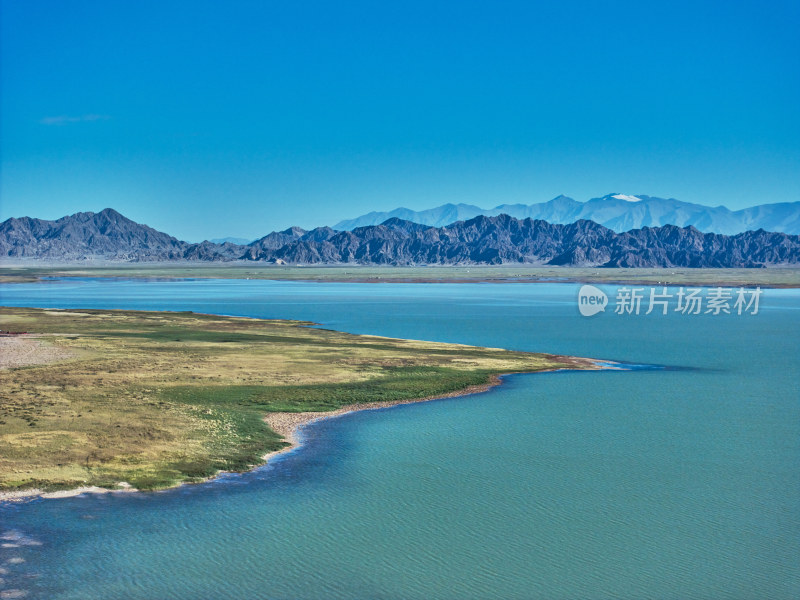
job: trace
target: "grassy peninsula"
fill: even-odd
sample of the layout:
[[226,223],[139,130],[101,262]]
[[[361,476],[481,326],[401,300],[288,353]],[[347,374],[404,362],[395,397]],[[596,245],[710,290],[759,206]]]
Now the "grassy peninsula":
[[59,490],[90,486],[119,489],[120,483],[140,489],[159,489],[206,478],[221,470],[245,470],[263,462],[263,457],[289,445],[284,436],[269,427],[264,417],[313,412],[324,413],[364,403],[394,403],[441,396],[489,383],[496,374],[568,368],[593,368],[590,360],[467,346],[354,335],[311,327],[305,322],[225,317],[190,313],[0,308],[0,484],[0,492],[30,489]]

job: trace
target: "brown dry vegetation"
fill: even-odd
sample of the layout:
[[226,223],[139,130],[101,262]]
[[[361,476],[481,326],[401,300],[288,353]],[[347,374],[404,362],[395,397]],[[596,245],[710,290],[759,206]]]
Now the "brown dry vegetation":
[[635,285],[687,285],[698,286],[800,288],[800,266],[791,266],[760,269],[712,268],[596,268],[518,265],[422,266],[411,267],[354,265],[284,266],[236,262],[222,265],[187,263],[157,264],[144,266],[140,264],[110,263],[104,266],[58,265],[48,266],[44,263],[29,263],[13,265],[8,261],[0,269],[0,283],[31,282],[39,281],[43,277],[125,277],[148,278],[209,278],[364,282],[494,282],[498,283],[521,282],[564,282],[621,283]]

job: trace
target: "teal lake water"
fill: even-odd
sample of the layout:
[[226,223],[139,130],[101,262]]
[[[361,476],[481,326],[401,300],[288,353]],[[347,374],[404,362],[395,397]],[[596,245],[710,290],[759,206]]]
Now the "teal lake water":
[[566,372],[506,377],[503,385],[483,394],[352,414],[306,427],[304,447],[248,474],[227,474],[211,482],[158,493],[92,496],[0,505],[0,591],[23,590],[31,598],[67,600],[382,599],[787,599],[800,597],[800,290],[764,290],[758,315],[578,315],[576,284],[348,284],[251,281],[178,281],[72,280],[0,286],[0,305],[193,311],[259,317],[305,319],[343,331],[578,355],[668,368],[612,372]]

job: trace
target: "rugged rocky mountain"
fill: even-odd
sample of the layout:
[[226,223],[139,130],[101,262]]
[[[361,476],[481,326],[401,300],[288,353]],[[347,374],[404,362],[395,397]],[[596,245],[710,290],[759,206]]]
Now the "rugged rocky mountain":
[[164,261],[185,259],[211,261],[236,259],[244,253],[244,247],[228,243],[216,244],[209,242],[190,244],[131,220],[112,209],[106,209],[98,213],[87,212],[79,213],[51,221],[26,217],[9,219],[0,224],[0,257],[29,258],[63,261],[94,259],[132,261]]
[[669,226],[637,229],[620,234],[587,219],[563,226],[533,219],[518,220],[505,214],[494,217],[480,216],[439,228],[431,227],[394,218],[376,226],[361,227],[350,231],[334,232],[326,227],[324,236],[315,231],[307,232],[279,248],[256,251],[251,245],[247,259],[281,261],[288,263],[348,263],[409,265],[432,264],[490,264],[519,263],[582,266],[631,267],[755,267],[800,262],[800,236],[766,232],[762,230],[730,236],[703,233],[692,227]]
[[755,267],[800,264],[800,236],[757,230],[730,236],[702,232],[693,227],[662,226],[641,228],[619,233],[592,221],[583,219],[566,225],[528,218],[520,220],[504,214],[492,217],[479,216],[438,228],[393,218],[381,224],[342,231],[324,227],[308,231],[295,227],[268,235],[246,246],[228,243],[218,244],[207,241],[197,244],[190,244],[130,220],[109,208],[99,213],[80,213],[54,221],[27,218],[7,220],[0,225],[0,257],[25,257],[59,261],[94,259],[129,261],[220,261],[245,260],[293,264],[339,263],[401,265],[448,264],[534,264],[613,267]]
[[389,212],[373,212],[354,219],[342,221],[333,227],[339,230],[350,230],[360,227],[380,224],[391,218],[397,218],[431,226],[440,227],[481,215],[490,216],[506,214],[519,219],[532,218],[558,224],[570,224],[582,219],[591,220],[620,233],[638,228],[669,225],[692,226],[703,232],[732,235],[746,231],[761,229],[800,235],[800,202],[765,204],[732,212],[724,206],[710,207],[699,204],[642,195],[609,194],[586,202],[579,202],[563,195],[546,202],[528,205],[522,204],[503,204],[490,209],[484,209],[468,204],[447,204],[431,209],[416,212],[402,207]]
[[257,256],[280,248],[294,241],[298,240],[307,232],[300,227],[293,227],[280,232],[273,232],[249,244],[245,258],[253,260],[257,260]]

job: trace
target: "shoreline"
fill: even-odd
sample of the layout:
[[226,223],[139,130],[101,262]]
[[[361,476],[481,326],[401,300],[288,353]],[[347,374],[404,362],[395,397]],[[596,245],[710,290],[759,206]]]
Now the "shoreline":
[[83,486],[72,489],[47,492],[37,488],[23,490],[0,492],[0,503],[7,502],[19,502],[29,500],[36,498],[47,499],[56,499],[74,497],[87,493],[97,494],[118,493],[131,493],[141,491],[124,482],[120,482],[118,489],[103,488],[95,486]]
[[[299,435],[300,429],[312,423],[323,420],[336,418],[351,413],[366,410],[372,410],[397,406],[472,395],[485,392],[501,384],[503,377],[516,374],[526,374],[549,373],[574,369],[556,368],[537,371],[511,372],[492,375],[487,383],[468,387],[445,394],[397,401],[383,401],[351,404],[332,411],[298,412],[280,412],[268,413],[262,418],[275,432],[282,436],[289,445],[281,449],[262,455],[262,462],[243,472],[248,472],[267,466],[271,460],[302,447],[303,443]],[[83,486],[72,489],[47,492],[37,488],[11,491],[0,491],[0,504],[7,503],[22,502],[35,499],[57,499],[74,497],[84,494],[153,493],[177,488],[186,485],[198,485],[212,480],[228,471],[221,471],[199,482],[181,482],[173,486],[157,490],[139,490],[124,482],[118,482],[119,489],[102,488],[95,486]],[[574,357],[567,357],[571,360],[585,362],[586,370],[618,370],[614,361],[604,361]]]
[[[336,418],[355,412],[379,409],[402,405],[421,403],[430,401],[471,395],[485,392],[502,383],[502,377],[516,373],[505,373],[496,375],[492,375],[488,383],[472,386],[446,394],[405,400],[362,403],[351,404],[332,411],[286,412],[268,413],[262,418],[273,430],[284,438],[290,445],[284,448],[269,453],[263,456],[264,463],[256,468],[265,466],[276,457],[290,452],[302,447],[303,443],[299,434],[301,429],[309,424],[324,420]],[[564,369],[548,369],[541,371],[536,371],[531,373],[555,372]]]
[[528,264],[388,266],[337,264],[325,265],[290,265],[282,266],[247,263],[211,264],[181,263],[150,263],[146,265],[126,263],[48,263],[0,261],[0,283],[42,283],[51,278],[97,278],[174,281],[189,279],[269,280],[276,281],[347,283],[495,283],[548,283],[625,285],[727,287],[757,287],[779,289],[800,288],[800,265],[776,265],[761,269],[749,268],[700,268],[678,267],[644,268],[566,267]]

